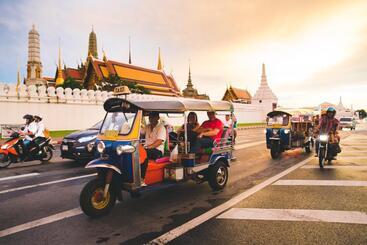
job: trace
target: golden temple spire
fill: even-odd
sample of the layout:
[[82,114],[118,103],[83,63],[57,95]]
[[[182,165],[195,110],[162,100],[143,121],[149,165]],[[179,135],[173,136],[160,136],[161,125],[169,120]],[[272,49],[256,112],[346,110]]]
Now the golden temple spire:
[[107,60],[106,54],[104,50],[105,49],[102,49],[103,55],[103,61],[106,62]]
[[90,53],[94,58],[98,59],[97,43],[97,39],[96,34],[94,31],[94,27],[92,25],[92,30],[90,34],[89,35],[88,52],[88,56],[90,56]]
[[132,63],[131,58],[131,38],[129,35],[129,64],[131,64]]
[[62,70],[61,59],[61,49],[60,44],[59,42],[59,46],[58,63],[57,74],[57,78],[55,82],[55,85],[58,86],[63,85],[64,81]]
[[159,48],[158,57],[158,61],[157,70],[162,70],[163,68],[161,60],[160,50],[160,46]]

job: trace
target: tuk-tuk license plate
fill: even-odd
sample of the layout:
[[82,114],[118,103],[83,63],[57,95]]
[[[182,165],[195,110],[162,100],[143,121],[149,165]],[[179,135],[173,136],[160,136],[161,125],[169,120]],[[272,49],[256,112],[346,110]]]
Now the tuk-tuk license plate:
[[68,151],[68,146],[66,145],[62,145],[62,150],[64,151]]

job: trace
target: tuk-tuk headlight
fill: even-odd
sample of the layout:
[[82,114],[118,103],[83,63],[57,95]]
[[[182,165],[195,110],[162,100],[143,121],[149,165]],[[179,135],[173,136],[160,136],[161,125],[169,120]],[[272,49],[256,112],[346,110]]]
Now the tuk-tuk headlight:
[[320,141],[323,142],[328,142],[328,135],[320,135],[319,138]]
[[273,134],[276,135],[278,134],[279,130],[277,129],[273,129]]
[[92,152],[95,144],[94,142],[91,142],[87,144],[87,150],[88,152]]
[[97,146],[97,151],[102,154],[104,152],[105,148],[105,143],[104,145],[103,141],[100,141]]
[[285,134],[289,134],[290,132],[290,130],[289,129],[285,129],[284,132]]
[[120,155],[124,153],[134,153],[136,149],[135,148],[134,146],[130,145],[119,145],[116,147],[116,151],[117,155]]

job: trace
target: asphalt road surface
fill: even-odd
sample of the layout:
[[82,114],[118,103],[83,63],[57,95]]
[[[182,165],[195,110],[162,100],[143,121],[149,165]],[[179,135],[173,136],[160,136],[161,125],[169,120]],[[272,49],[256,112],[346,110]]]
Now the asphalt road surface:
[[124,192],[124,201],[117,204],[110,214],[102,218],[92,219],[84,215],[79,208],[79,194],[84,185],[94,177],[94,170],[84,169],[82,165],[55,157],[51,163],[42,165],[35,162],[24,165],[14,165],[0,172],[0,244],[128,244],[163,243],[170,242],[174,244],[254,244],[282,243],[289,244],[305,243],[334,244],[340,243],[355,244],[367,244],[367,168],[367,133],[365,125],[358,125],[357,131],[343,131],[343,152],[334,163],[322,171],[317,168],[316,158],[300,149],[285,152],[280,160],[272,160],[265,146],[263,129],[254,129],[241,131],[237,140],[235,155],[237,159],[231,166],[228,184],[223,191],[213,192],[207,183],[199,184],[188,182],[176,185],[158,186],[134,200]]

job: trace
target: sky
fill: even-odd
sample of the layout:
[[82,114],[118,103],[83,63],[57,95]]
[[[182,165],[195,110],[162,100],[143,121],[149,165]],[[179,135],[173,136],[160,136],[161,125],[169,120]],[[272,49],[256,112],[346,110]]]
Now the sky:
[[61,43],[62,61],[69,67],[74,67],[87,57],[88,36],[93,26],[97,36],[99,56],[102,56],[102,48],[109,59],[124,62],[128,62],[128,43],[131,36],[132,60],[133,64],[149,68],[156,68],[158,50],[160,46],[165,72],[173,74],[180,88],[184,90],[187,80],[189,63],[191,64],[192,80],[199,93],[209,94],[212,99],[221,99],[228,85],[249,90],[253,95],[260,84],[261,64],[265,63],[269,85],[278,97],[280,105],[289,107],[314,106],[326,101],[337,104],[341,95],[345,107],[353,105],[354,109],[367,108],[367,14],[367,1],[354,1],[266,0],[229,0],[225,1],[213,0],[143,0],[139,1],[113,0],[102,1],[86,0],[71,1],[47,0],[33,0],[19,1],[1,0],[0,5],[0,82],[15,83],[18,64],[22,77],[26,75],[28,33],[33,23],[40,34],[41,44],[41,55],[44,76],[54,76],[56,67],[59,38]]

